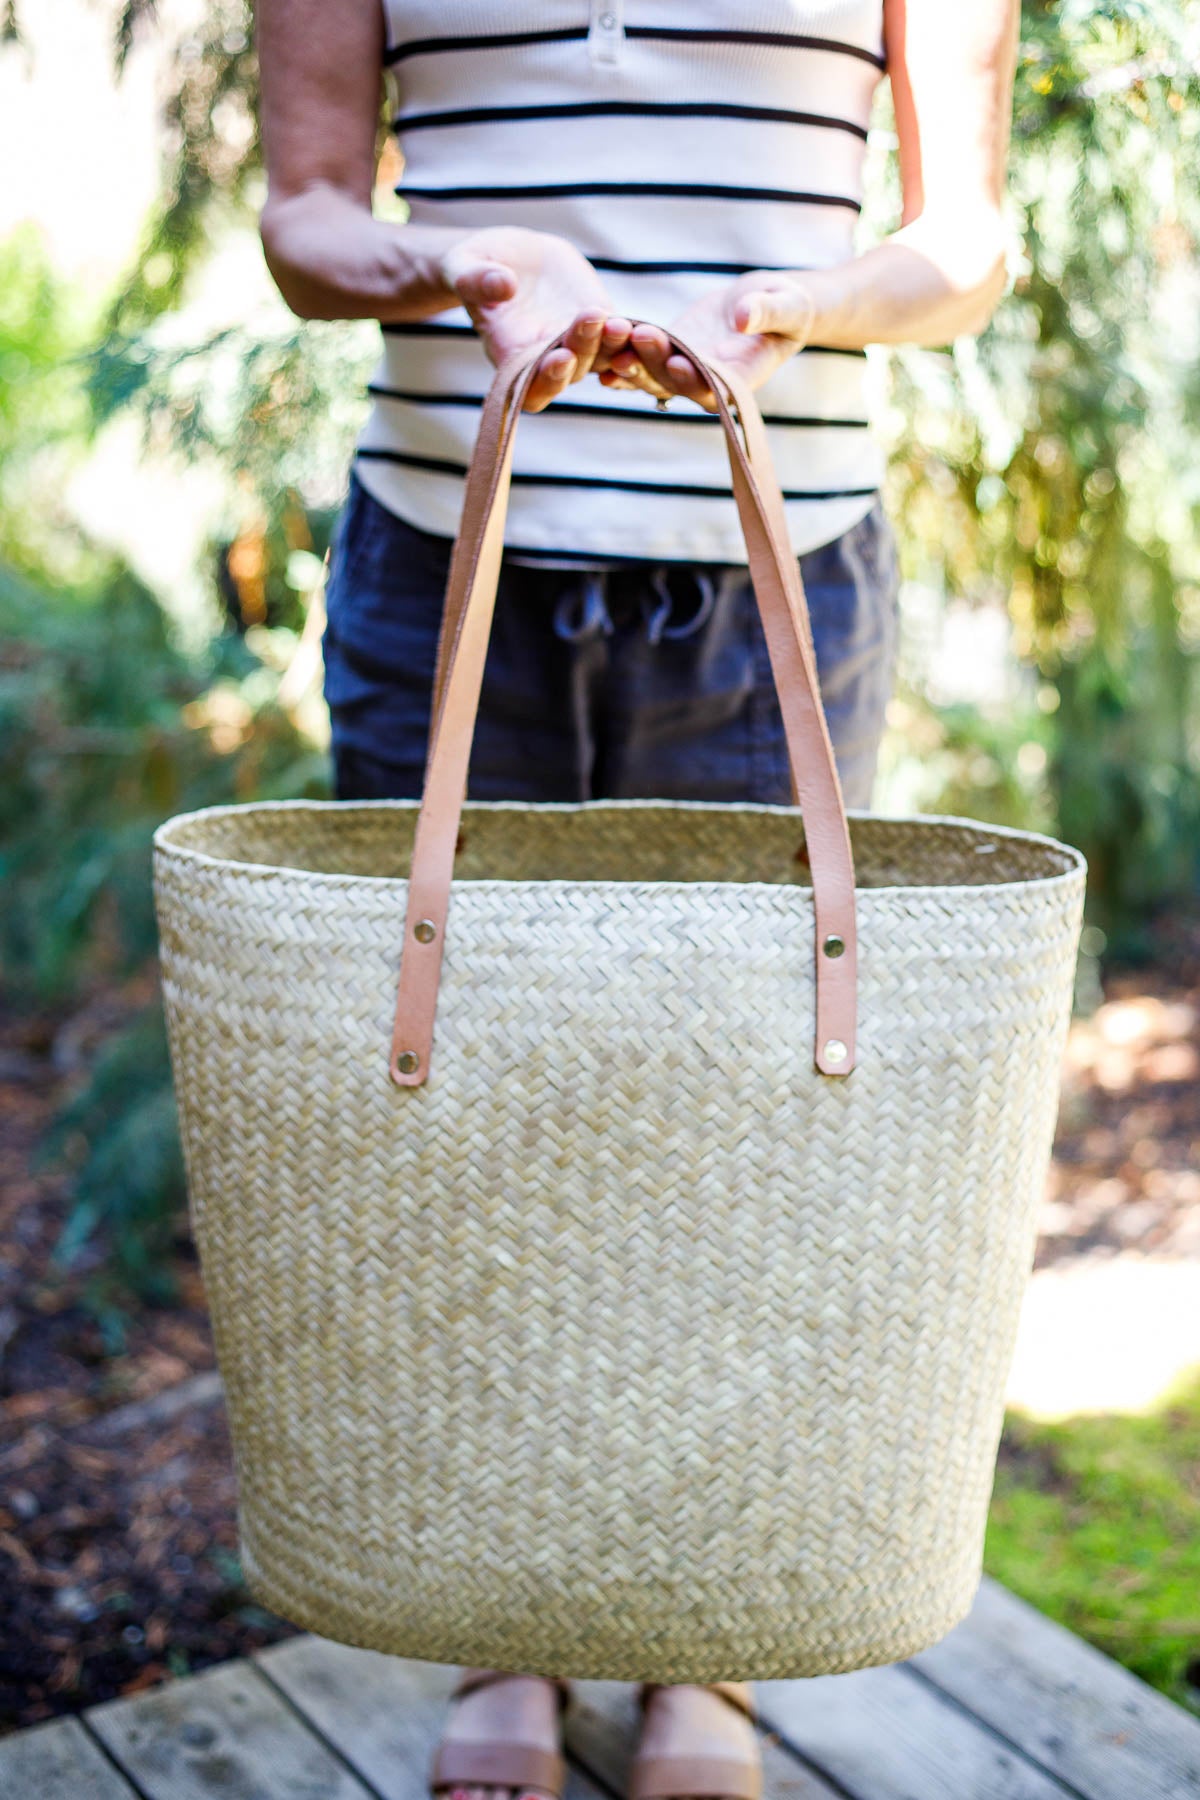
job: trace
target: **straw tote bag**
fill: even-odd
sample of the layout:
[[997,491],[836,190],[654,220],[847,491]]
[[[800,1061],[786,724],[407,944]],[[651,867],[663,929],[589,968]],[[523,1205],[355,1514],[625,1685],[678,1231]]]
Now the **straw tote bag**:
[[243,804],[172,819],[157,835],[156,876],[167,1009],[194,1216],[233,1426],[246,1574],[261,1600],[318,1633],[412,1657],[534,1671],[666,1681],[810,1675],[905,1657],[944,1634],[967,1610],[977,1583],[1005,1380],[1050,1146],[1085,875],[1078,853],[1046,838],[951,819],[845,816],[817,688],[805,603],[755,401],[730,374],[710,369],[787,734],[798,807],[683,803],[462,804],[499,564],[514,429],[536,356],[502,368],[484,407],[447,594],[424,800],[417,804]]

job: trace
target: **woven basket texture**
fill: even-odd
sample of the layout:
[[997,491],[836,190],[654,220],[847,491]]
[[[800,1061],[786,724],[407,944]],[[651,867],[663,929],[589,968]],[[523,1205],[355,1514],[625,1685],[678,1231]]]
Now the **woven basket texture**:
[[1052,1134],[1084,884],[1082,858],[1051,840],[954,821],[850,817],[859,888],[859,1064],[845,1081],[812,1069],[813,903],[798,812],[789,808],[630,802],[465,808],[428,1083],[399,1090],[386,1069],[416,804],[258,805],[187,815],[158,832],[156,874],[166,999],[194,1217],[234,1432],[245,1566],[255,1592],[277,1611],[325,1635],[417,1658],[567,1674],[664,1681],[812,1675],[903,1658],[941,1636],[966,1612],[976,1587],[1008,1366]]

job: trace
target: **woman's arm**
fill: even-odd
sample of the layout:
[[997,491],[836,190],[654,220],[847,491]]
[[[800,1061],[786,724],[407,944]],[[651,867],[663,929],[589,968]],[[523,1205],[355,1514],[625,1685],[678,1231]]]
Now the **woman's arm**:
[[871,342],[941,345],[961,334],[982,331],[1003,291],[1005,280],[1005,230],[1002,216],[1020,0],[885,0],[885,39],[896,120],[903,202],[902,227],[879,245],[845,266],[803,276],[820,342],[857,349]]
[[261,92],[261,122],[269,194],[259,223],[268,266],[288,305],[304,318],[418,319],[460,303],[441,273],[441,258],[456,234],[377,221],[370,212],[382,83],[383,11],[377,0],[343,0],[335,7],[322,0],[259,0],[256,10]]
[[473,232],[377,220],[371,210],[382,77],[383,11],[377,0],[257,0],[263,142],[269,189],[260,228],[268,266],[288,306],[303,317],[413,321],[462,304],[467,307],[494,362],[571,327],[570,344],[544,358],[526,404],[535,411],[626,343],[630,323],[613,318],[599,277],[573,246],[549,234],[505,228]]
[[[903,200],[902,227],[877,246],[842,265],[820,271],[748,274],[722,289],[676,321],[681,336],[739,366],[756,385],[806,342],[856,349],[871,343],[941,344],[984,327],[1003,291],[1005,277],[1002,209],[1020,0],[885,0],[885,37],[895,110]],[[651,379],[637,384],[708,400],[690,363],[667,355],[666,339],[640,327],[613,368],[624,377],[636,357]]]

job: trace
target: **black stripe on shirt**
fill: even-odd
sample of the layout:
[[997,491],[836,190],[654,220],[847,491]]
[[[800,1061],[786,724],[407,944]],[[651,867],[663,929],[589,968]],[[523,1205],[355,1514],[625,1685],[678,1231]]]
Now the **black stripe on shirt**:
[[754,272],[795,274],[809,272],[809,266],[796,263],[777,265],[766,263],[734,263],[703,261],[665,260],[638,261],[594,256],[583,250],[586,260],[597,270],[627,274],[633,276],[684,273],[710,274],[734,277]]
[[[478,338],[474,326],[431,320],[419,321],[381,322],[380,329],[386,335],[405,337],[441,337],[458,338],[467,337]],[[866,349],[809,344],[803,346],[798,355],[823,354],[866,358]]]
[[858,213],[862,210],[860,201],[849,197],[812,192],[709,184],[608,182],[581,182],[561,184],[467,186],[440,188],[405,183],[396,185],[395,192],[402,198],[417,198],[436,202],[550,200],[580,196],[643,198],[702,198],[738,201],[807,204],[846,208]]
[[[578,476],[553,473],[512,472],[513,485],[583,488],[601,490],[616,490],[710,499],[733,497],[732,487],[679,483],[651,482],[613,477]],[[356,453],[359,458],[386,461],[427,472],[465,478],[467,471],[466,464],[384,448],[360,446]],[[827,500],[874,495],[878,490],[876,484],[868,487],[827,490],[783,490],[784,501]]]
[[[883,54],[837,40],[810,35],[742,30],[698,29],[642,26],[626,26],[624,35],[630,39],[678,40],[709,43],[761,44],[793,49],[811,49],[845,55],[865,61],[882,70],[887,66]],[[473,51],[549,42],[585,41],[588,36],[588,27],[568,28],[408,40],[385,48],[383,63],[389,66],[416,55]]]
[[885,55],[843,41],[819,36],[766,31],[642,26],[626,26],[624,34],[628,39],[644,39],[775,46],[792,49],[809,49],[845,55],[864,61],[882,70],[886,67]]
[[386,49],[382,58],[386,67],[413,56],[451,52],[464,52],[539,43],[585,40],[588,34],[587,27],[568,28],[407,40]]
[[397,134],[421,130],[490,123],[605,116],[623,117],[628,116],[704,117],[741,119],[840,130],[867,141],[868,130],[856,122],[822,114],[727,103],[705,102],[657,102],[597,101],[591,102],[473,108],[397,116],[392,123]]
[[473,325],[435,320],[418,321],[381,322],[381,331],[387,335],[413,337],[478,337]]
[[[580,416],[663,421],[680,424],[717,426],[719,422],[717,415],[699,410],[672,412],[655,408],[640,409],[600,405],[557,399],[550,410],[556,413]],[[369,394],[418,406],[439,406],[478,409],[483,405],[483,397],[463,394],[407,390],[370,381],[366,390]],[[763,423],[772,426],[813,429],[820,428],[867,429],[868,420],[763,414]]]
[[631,275],[652,275],[682,273],[691,273],[738,276],[758,270],[766,272],[799,273],[799,265],[783,265],[677,261],[630,261],[612,258],[587,256],[594,269]]

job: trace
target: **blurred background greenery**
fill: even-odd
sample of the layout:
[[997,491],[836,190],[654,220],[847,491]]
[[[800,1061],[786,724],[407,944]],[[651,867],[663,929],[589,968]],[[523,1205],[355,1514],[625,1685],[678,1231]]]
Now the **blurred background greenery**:
[[[271,295],[258,255],[254,216],[263,196],[249,12],[242,0],[209,0],[177,28],[172,7],[127,0],[114,13],[114,67],[156,35],[161,165],[134,256],[113,280],[81,274],[30,224],[0,241],[0,798],[0,965],[10,997],[67,1014],[103,991],[115,1023],[75,1084],[44,1149],[69,1171],[71,1207],[57,1256],[88,1271],[90,1305],[112,1321],[133,1295],[166,1298],[183,1184],[153,965],[148,845],[155,825],[170,813],[229,799],[328,793],[320,701],[305,674],[304,636],[377,341],[373,326],[299,325]],[[956,812],[1056,831],[1084,849],[1092,869],[1082,992],[1097,992],[1101,961],[1147,956],[1155,920],[1194,897],[1200,865],[1200,86],[1194,13],[1185,0],[1026,0],[1017,80],[1011,186],[1013,287],[984,338],[940,352],[901,352],[878,364],[881,419],[891,447],[890,507],[901,533],[905,577],[903,669],[883,765],[884,809]],[[1013,1585],[1041,1589],[1029,1545],[1053,1555],[1070,1540],[1071,1522],[1031,1513],[1002,1488],[993,1559]],[[1160,1636],[1136,1644],[1093,1636],[1178,1693],[1181,1651],[1163,1663]],[[881,226],[895,203],[887,116],[872,135]],[[20,0],[8,0],[2,58],[36,55]],[[1059,1610],[1076,1625],[1101,1616],[1068,1580]],[[1188,1609],[1175,1590],[1196,1578],[1195,1560],[1174,1570],[1163,1617]],[[1176,1471],[1174,1497],[1198,1539],[1194,1487]],[[140,513],[132,536],[106,529],[113,513]],[[380,181],[381,204],[390,207],[394,163]]]

